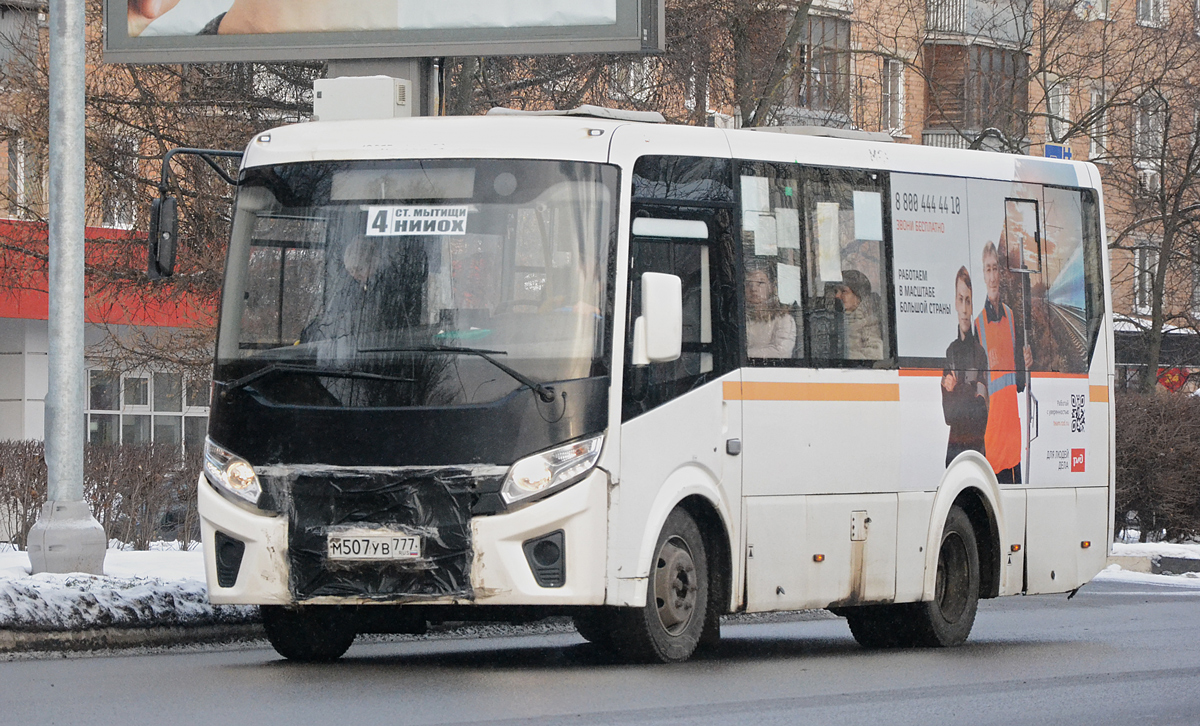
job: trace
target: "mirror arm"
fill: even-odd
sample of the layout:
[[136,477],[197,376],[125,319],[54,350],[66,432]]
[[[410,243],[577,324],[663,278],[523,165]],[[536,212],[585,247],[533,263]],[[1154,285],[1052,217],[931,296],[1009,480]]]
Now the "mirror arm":
[[245,152],[240,151],[196,148],[179,147],[169,150],[163,157],[160,183],[158,187],[161,195],[165,195],[169,189],[170,175],[170,162],[173,157],[178,154],[196,155],[206,162],[222,179],[231,185],[238,186],[238,181],[226,173],[215,161],[213,157],[241,158]]

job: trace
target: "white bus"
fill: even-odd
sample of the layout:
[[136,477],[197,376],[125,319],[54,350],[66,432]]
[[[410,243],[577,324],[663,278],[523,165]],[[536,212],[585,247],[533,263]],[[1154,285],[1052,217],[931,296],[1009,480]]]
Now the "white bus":
[[602,110],[558,115],[317,122],[278,128],[252,139],[242,161],[222,302],[206,463],[198,492],[211,601],[261,605],[267,633],[280,654],[300,661],[337,659],[361,632],[421,630],[428,621],[573,616],[583,637],[631,660],[680,661],[718,638],[722,613],[828,608],[845,618],[864,647],[955,645],[970,634],[979,598],[1073,591],[1105,567],[1113,517],[1113,346],[1099,174],[1091,164],[810,135],[673,126]]

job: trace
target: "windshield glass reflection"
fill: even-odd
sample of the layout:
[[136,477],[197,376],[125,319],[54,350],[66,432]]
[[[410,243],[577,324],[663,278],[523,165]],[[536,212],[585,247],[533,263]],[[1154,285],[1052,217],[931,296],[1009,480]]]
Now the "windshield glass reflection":
[[[570,162],[452,160],[435,162],[370,162],[304,164],[250,169],[245,173],[235,214],[218,347],[218,378],[233,381],[274,363],[278,369],[252,379],[253,390],[277,402],[330,406],[421,406],[478,403],[495,400],[525,385],[601,375],[606,371],[606,326],[611,319],[608,257],[613,235],[616,171],[609,166]],[[321,375],[332,371],[380,374],[376,376]]]

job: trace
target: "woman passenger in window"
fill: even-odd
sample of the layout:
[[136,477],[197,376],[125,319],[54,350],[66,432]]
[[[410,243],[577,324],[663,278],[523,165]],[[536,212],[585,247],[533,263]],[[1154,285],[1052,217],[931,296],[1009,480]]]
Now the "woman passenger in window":
[[842,270],[842,284],[834,296],[841,302],[843,310],[844,340],[844,358],[852,360],[881,360],[884,356],[884,345],[882,337],[881,314],[879,296],[873,293],[869,279],[860,271],[852,269]]
[[790,309],[779,302],[776,286],[774,266],[761,261],[748,261],[745,281],[747,320],[747,351],[750,358],[789,358],[793,356],[796,340],[796,327]]

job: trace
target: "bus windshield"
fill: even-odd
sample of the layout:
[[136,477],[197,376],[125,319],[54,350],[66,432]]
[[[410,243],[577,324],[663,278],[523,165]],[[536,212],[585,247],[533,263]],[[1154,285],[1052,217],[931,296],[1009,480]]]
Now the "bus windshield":
[[596,376],[606,371],[606,325],[612,319],[609,251],[615,237],[616,168],[583,162],[503,160],[323,162],[251,168],[244,172],[235,209],[217,352],[218,378],[251,380],[258,392],[285,403],[343,406],[410,406],[479,403],[499,399],[524,385]]

